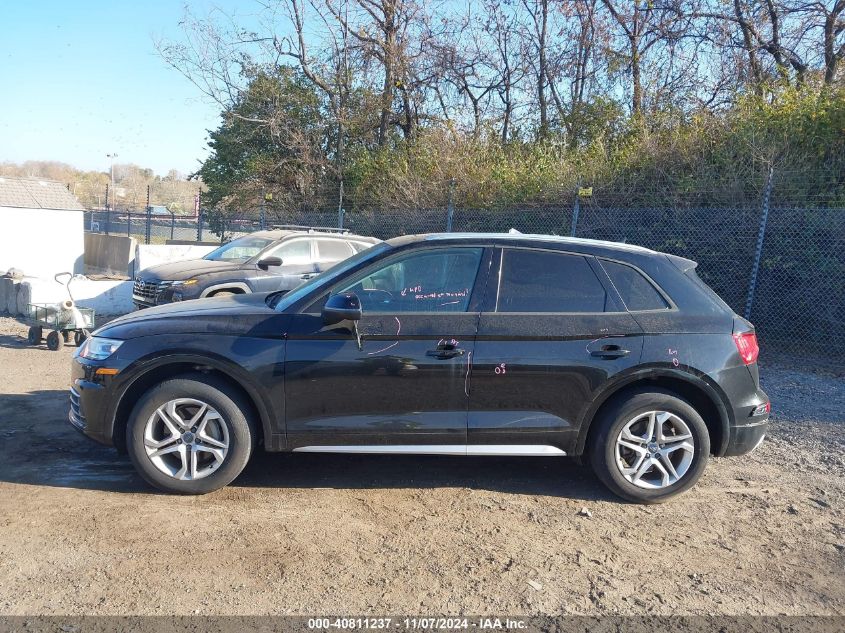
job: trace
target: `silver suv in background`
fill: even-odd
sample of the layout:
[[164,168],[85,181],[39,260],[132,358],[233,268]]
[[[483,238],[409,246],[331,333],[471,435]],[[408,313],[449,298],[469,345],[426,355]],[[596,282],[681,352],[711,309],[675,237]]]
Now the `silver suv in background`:
[[180,301],[215,296],[289,290],[356,253],[367,249],[380,241],[376,238],[356,235],[330,228],[314,227],[282,227],[278,229],[255,232],[228,242],[199,259],[162,264],[142,270],[136,276],[133,288],[133,302],[138,309]]

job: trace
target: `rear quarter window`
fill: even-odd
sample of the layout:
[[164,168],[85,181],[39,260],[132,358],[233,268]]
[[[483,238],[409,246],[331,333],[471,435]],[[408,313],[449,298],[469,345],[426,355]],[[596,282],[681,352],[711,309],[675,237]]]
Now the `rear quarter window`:
[[669,309],[669,305],[663,296],[647,278],[633,267],[620,263],[607,260],[599,260],[625,304],[628,310],[633,311]]

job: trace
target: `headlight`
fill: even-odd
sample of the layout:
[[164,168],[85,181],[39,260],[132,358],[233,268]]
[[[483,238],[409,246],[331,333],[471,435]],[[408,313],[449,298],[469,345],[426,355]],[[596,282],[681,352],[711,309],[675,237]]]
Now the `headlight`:
[[181,287],[194,285],[198,283],[198,279],[193,278],[181,281],[173,281],[168,283],[173,287]]
[[124,342],[120,340],[97,337],[91,337],[85,341],[79,353],[80,357],[90,360],[104,360],[111,356]]

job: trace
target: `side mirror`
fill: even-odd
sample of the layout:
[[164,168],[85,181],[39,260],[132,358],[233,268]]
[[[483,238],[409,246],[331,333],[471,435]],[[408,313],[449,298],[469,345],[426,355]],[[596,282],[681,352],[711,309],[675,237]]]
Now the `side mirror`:
[[266,271],[270,266],[276,267],[282,265],[282,259],[278,257],[267,257],[260,260],[257,264],[258,267]]
[[322,310],[322,320],[325,325],[333,325],[345,320],[351,320],[355,323],[362,318],[362,309],[360,301],[357,295],[353,293],[343,293],[330,296],[327,300]]

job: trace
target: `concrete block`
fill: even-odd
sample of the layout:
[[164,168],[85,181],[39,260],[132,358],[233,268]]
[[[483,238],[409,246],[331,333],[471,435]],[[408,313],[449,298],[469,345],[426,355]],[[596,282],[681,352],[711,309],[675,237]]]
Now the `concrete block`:
[[6,295],[5,309],[9,314],[16,315],[17,313],[17,294],[20,283],[10,279],[7,281],[11,282],[7,286]]
[[7,313],[7,300],[8,288],[13,284],[12,280],[4,277],[0,277],[0,312]]
[[143,245],[139,244],[136,248],[135,263],[135,274],[147,268],[160,264],[201,258],[206,254],[214,250],[215,246],[193,244],[187,245]]
[[84,256],[85,272],[89,274],[119,275],[133,277],[133,261],[137,244],[135,239],[127,236],[109,235],[94,233],[85,233],[85,252]]
[[30,285],[27,281],[24,281],[19,284],[17,293],[16,306],[16,313],[19,315],[26,315],[28,312],[28,305],[32,303]]

